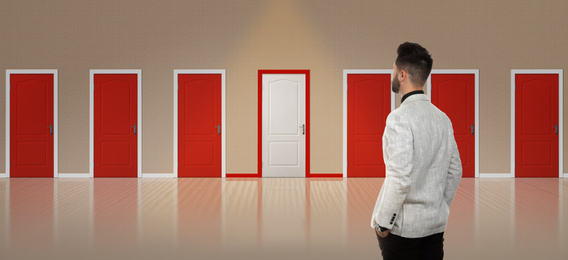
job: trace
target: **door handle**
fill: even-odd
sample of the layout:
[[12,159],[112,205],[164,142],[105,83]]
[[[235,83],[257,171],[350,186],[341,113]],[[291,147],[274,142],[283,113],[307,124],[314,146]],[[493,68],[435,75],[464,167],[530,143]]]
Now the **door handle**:
[[216,127],[218,131],[218,135],[222,134],[221,133],[221,127],[219,123]]
[[302,134],[305,135],[305,124],[303,124],[302,127],[303,129]]
[[558,124],[557,124],[554,126],[555,130],[555,134],[558,135]]
[[474,124],[473,123],[470,127],[471,129],[471,133],[473,136],[474,132]]
[[137,135],[137,125],[135,123],[135,125],[130,127],[134,128],[134,134]]
[[50,130],[50,134],[53,135],[53,124],[50,124],[49,128]]

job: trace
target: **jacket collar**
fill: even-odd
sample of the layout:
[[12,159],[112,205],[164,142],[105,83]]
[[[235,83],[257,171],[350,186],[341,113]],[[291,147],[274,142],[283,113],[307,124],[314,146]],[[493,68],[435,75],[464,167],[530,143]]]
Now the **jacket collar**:
[[422,90],[414,90],[416,91],[412,91],[404,95],[401,99],[401,103],[402,103],[409,97],[416,94],[424,94],[424,91]]
[[415,101],[429,101],[429,99],[426,94],[415,94],[406,98],[404,102],[401,103],[401,106],[411,103]]

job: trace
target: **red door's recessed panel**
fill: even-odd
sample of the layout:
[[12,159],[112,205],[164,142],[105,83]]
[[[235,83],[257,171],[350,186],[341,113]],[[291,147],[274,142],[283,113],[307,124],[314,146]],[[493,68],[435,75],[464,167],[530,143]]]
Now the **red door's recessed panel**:
[[178,80],[178,177],[221,177],[221,131],[225,130],[221,128],[221,74],[179,74]]
[[432,86],[431,93],[432,103],[445,113],[451,120],[454,132],[454,136],[457,143],[463,170],[463,177],[475,177],[475,105],[475,74],[431,74],[431,81]]
[[347,79],[348,83],[348,113],[347,117],[348,125],[348,148],[347,153],[348,171],[348,177],[385,177],[385,169],[382,151],[382,137],[385,126],[386,119],[391,110],[391,99],[390,95],[391,85],[391,81],[390,74],[349,74]]
[[559,164],[558,151],[559,147],[558,126],[559,119],[558,108],[558,74],[516,74],[515,79],[515,135],[516,139],[515,144],[515,177],[559,177],[558,168]]
[[54,177],[54,144],[53,133],[54,111],[53,99],[54,87],[54,74],[10,74],[10,177]]
[[94,177],[137,177],[137,133],[138,129],[137,120],[137,74],[94,74],[94,140],[95,144],[94,151]]

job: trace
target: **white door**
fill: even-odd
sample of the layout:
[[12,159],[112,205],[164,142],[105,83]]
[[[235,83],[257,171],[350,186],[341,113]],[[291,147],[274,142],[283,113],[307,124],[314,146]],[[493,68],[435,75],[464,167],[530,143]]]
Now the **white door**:
[[306,145],[305,124],[305,103],[306,76],[303,74],[263,74],[262,78],[263,94],[262,107],[263,105],[262,120],[262,173],[263,177],[305,177],[305,149]]

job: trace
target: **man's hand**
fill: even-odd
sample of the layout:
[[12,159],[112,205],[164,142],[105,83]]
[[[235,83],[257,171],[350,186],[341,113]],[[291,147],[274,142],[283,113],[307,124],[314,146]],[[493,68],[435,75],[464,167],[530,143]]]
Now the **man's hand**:
[[390,232],[390,230],[388,230],[388,229],[383,232],[380,231],[380,229],[379,225],[375,222],[375,231],[378,236],[382,238],[384,238],[388,236]]
[[376,228],[375,229],[375,230],[378,236],[382,238],[384,238],[388,236],[390,232],[390,230],[387,230],[383,232],[382,233],[378,227]]

